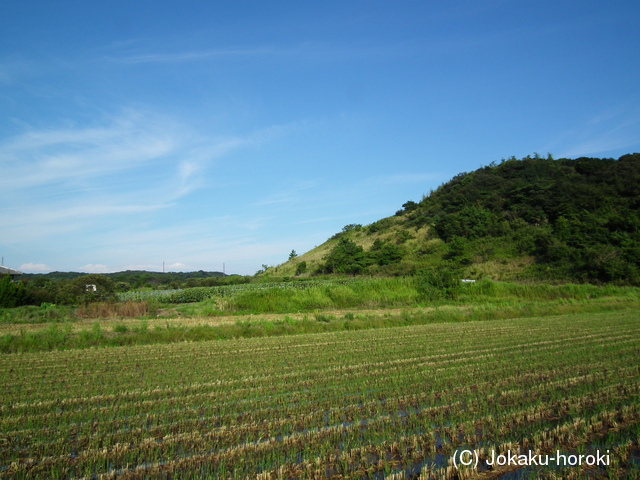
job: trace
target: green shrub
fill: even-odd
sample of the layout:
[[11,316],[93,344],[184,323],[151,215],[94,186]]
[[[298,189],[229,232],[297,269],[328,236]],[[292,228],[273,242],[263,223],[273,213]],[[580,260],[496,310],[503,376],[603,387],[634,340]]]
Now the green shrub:
[[415,281],[416,289],[421,297],[427,300],[452,299],[456,299],[460,293],[461,287],[461,277],[459,271],[444,267],[446,268],[422,270],[415,276]]
[[301,261],[297,266],[295,275],[300,275],[306,273],[307,269],[307,265],[306,261]]
[[93,302],[102,302],[116,299],[116,289],[115,284],[108,276],[97,274],[90,274],[81,276],[64,285],[61,294],[66,300],[72,303],[83,303],[86,305]]
[[367,266],[368,260],[363,248],[348,238],[341,238],[338,243],[325,258],[325,272],[328,273],[358,274]]
[[114,326],[113,330],[115,333],[119,333],[123,334],[127,332],[128,331],[128,327],[126,325],[122,324],[117,324],[119,325]]
[[28,296],[26,290],[22,284],[23,283],[14,283],[9,275],[5,275],[0,281],[0,307],[6,307],[10,308],[25,305],[28,301]]

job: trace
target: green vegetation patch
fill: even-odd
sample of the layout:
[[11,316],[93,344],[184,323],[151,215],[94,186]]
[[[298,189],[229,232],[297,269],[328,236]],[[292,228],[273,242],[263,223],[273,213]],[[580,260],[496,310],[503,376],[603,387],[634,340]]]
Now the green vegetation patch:
[[[636,478],[640,472],[634,455],[639,446],[640,423],[639,316],[635,310],[457,323],[451,322],[368,330],[238,339],[221,342],[185,342],[160,345],[2,355],[0,422],[0,471],[3,477],[18,479],[55,478],[301,478],[405,478],[412,473],[426,479],[447,478],[453,473],[447,462],[465,449],[476,453],[484,467],[492,455],[533,451],[536,455],[609,454],[609,463],[588,468],[566,465],[557,470],[555,466],[494,466],[492,475],[523,474],[533,478]],[[319,314],[317,319],[307,318],[306,323],[330,325],[335,321],[360,322],[359,316]],[[293,320],[285,317],[282,322],[264,323],[271,329],[286,328]],[[479,478],[472,466],[457,472],[461,478]],[[235,326],[250,331],[255,325],[250,322]],[[155,327],[140,325],[140,330],[154,331]],[[86,334],[89,342],[97,327]]]
[[[73,330],[68,323],[63,326],[54,323],[48,328],[37,330],[23,328],[19,332],[0,336],[0,352],[7,353],[191,341],[224,340],[237,338],[264,337],[333,331],[360,330],[446,322],[463,322],[582,312],[610,311],[640,307],[640,290],[632,287],[577,285],[524,285],[484,281],[468,284],[452,283],[448,291],[441,282],[450,282],[450,277],[427,276],[418,279],[396,278],[361,280],[340,284],[327,283],[310,288],[269,288],[251,291],[243,291],[226,299],[228,310],[256,314],[255,319],[217,324],[192,325],[187,322],[163,322],[162,318],[146,318],[130,328],[118,323],[108,328],[96,320],[89,328]],[[216,303],[205,302],[184,307],[183,313],[194,316],[221,315]],[[260,314],[311,312],[295,318],[286,315],[281,319],[263,319],[259,315]],[[380,306],[400,306],[403,313],[397,313],[398,309],[389,312]],[[368,308],[360,313],[346,312],[354,308]],[[182,313],[172,309],[173,317]]]

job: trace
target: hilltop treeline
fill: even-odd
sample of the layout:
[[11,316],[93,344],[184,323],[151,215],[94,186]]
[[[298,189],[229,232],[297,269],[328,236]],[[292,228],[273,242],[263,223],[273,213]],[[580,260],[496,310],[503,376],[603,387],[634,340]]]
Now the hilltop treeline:
[[[101,274],[110,278],[114,281],[121,281],[137,287],[144,286],[168,285],[172,282],[178,282],[180,283],[195,279],[219,278],[236,275],[226,275],[222,272],[212,271],[172,272],[154,272],[142,270],[127,270],[113,273],[107,273]],[[26,273],[20,276],[20,278],[29,279],[34,279],[39,278],[51,280],[55,280],[66,279],[71,280],[87,274],[80,272],[63,272],[55,271],[43,274],[30,274]]]
[[[418,202],[408,201],[395,215],[366,226],[348,225],[326,243],[331,247],[313,271],[317,273],[382,274],[412,274],[419,270],[446,266],[470,276],[502,277],[509,268],[509,279],[523,279],[640,284],[640,154],[623,155],[618,160],[594,158],[556,159],[531,155],[519,160],[512,158],[457,175]],[[307,262],[304,254],[293,263]]]
[[[226,275],[221,272],[207,272],[202,270],[193,272],[169,272],[127,271],[103,274],[88,274],[76,272],[53,272],[45,274],[24,274],[18,277],[18,282],[12,282],[8,276],[0,280],[0,307],[10,307],[28,304],[40,305],[44,302],[69,305],[81,303],[87,300],[106,300],[115,298],[116,293],[132,290],[165,289],[177,289],[195,287],[209,287],[248,283],[251,277],[235,275]],[[97,285],[96,292],[87,292],[87,285]]]
[[406,213],[409,226],[432,225],[434,233],[446,243],[456,245],[464,262],[466,246],[473,252],[473,240],[494,238],[502,243],[510,243],[517,253],[534,257],[538,266],[550,276],[588,281],[617,281],[640,284],[640,154],[622,156],[618,160],[593,158],[563,159],[528,157],[521,160],[511,159],[457,176],[424,199],[411,211]]

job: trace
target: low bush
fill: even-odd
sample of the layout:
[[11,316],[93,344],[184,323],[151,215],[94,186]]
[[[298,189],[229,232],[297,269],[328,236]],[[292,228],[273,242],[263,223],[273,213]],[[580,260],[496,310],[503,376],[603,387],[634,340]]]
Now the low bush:
[[448,268],[443,268],[439,269],[430,269],[420,271],[415,277],[416,289],[422,298],[430,301],[444,299],[456,299],[460,293],[461,287],[461,276],[459,272]]
[[80,307],[76,310],[76,315],[80,318],[104,318],[125,317],[132,318],[145,316],[149,314],[149,304],[145,301],[127,301],[125,302],[96,302],[87,304],[86,306]]

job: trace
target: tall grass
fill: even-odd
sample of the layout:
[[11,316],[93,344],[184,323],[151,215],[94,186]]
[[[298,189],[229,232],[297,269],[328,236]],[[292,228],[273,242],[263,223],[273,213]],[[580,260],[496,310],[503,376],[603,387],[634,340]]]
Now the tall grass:
[[[318,283],[302,288],[284,288],[280,285],[259,290],[244,290],[226,300],[224,309],[229,312],[271,313],[283,313],[352,308],[376,308],[406,306],[416,305],[419,296],[413,284],[413,279],[406,278],[392,278],[363,279],[344,283],[336,283],[328,282]],[[204,301],[202,305],[210,305],[215,299]]]
[[[523,301],[550,301],[554,300],[581,301],[614,297],[629,300],[640,299],[640,291],[637,287],[603,286],[569,284],[561,285],[535,284],[523,284],[485,280],[467,284],[460,284],[451,290],[454,295],[433,295],[425,291],[424,278],[404,277],[387,278],[340,279],[241,285],[222,287],[202,287],[175,292],[165,298],[161,296],[149,297],[145,300],[129,300],[118,302],[96,302],[78,308],[48,304],[37,307],[30,306],[7,309],[0,309],[0,323],[22,324],[66,322],[90,318],[130,318],[155,317],[157,309],[177,299],[174,310],[185,316],[209,316],[235,314],[290,313],[316,312],[326,310],[396,308],[409,307],[427,307],[450,304],[492,304],[513,305]],[[191,290],[197,291],[192,296]]]
[[48,303],[44,303],[40,306],[26,306],[10,308],[0,308],[0,323],[9,324],[23,324],[46,323],[66,322],[75,320],[74,316],[75,308],[68,306],[61,306]]
[[142,317],[150,314],[149,301],[127,301],[125,302],[98,302],[90,303],[83,307],[78,308],[75,313],[78,318],[107,318],[126,317],[130,318],[135,317]]
[[426,297],[421,290],[419,282],[409,276],[396,278],[383,278],[363,279],[346,283],[320,283],[302,288],[284,288],[280,285],[258,290],[242,290],[235,294],[224,297],[224,301],[214,298],[199,303],[183,311],[193,315],[219,313],[287,313],[360,308],[386,308],[432,306],[448,304],[512,304],[524,301],[550,301],[562,299],[580,301],[614,296],[635,299],[640,299],[640,289],[633,287],[602,286],[569,284],[562,285],[500,283],[484,280],[468,284],[461,284],[456,290],[455,298],[446,298],[434,299]]
[[154,315],[157,307],[156,303],[152,301],[128,301],[124,302],[94,302],[81,307],[66,306],[44,303],[40,306],[26,306],[0,309],[0,324],[28,324],[73,322],[79,319],[97,318],[135,318]]
[[150,326],[150,321],[144,320],[137,326],[114,325],[109,332],[97,322],[87,329],[72,331],[70,324],[62,328],[55,324],[45,329],[29,331],[23,330],[17,335],[12,334],[0,336],[0,353],[7,353],[131,345],[231,339],[240,338],[263,337],[352,330],[360,330],[440,323],[450,323],[563,315],[577,313],[604,312],[640,308],[640,299],[634,298],[613,297],[579,301],[562,298],[544,301],[538,300],[533,301],[480,303],[473,305],[463,305],[445,304],[426,309],[419,308],[407,309],[397,313],[375,312],[317,313],[296,319],[286,315],[282,318],[265,320],[259,317],[249,320],[239,320],[233,323],[214,325],[202,325],[157,324]]
[[587,284],[566,284],[560,285],[538,284],[522,284],[507,282],[493,282],[489,280],[482,280],[475,283],[464,285],[460,292],[460,299],[475,303],[483,303],[498,300],[538,300],[543,301],[563,299],[585,300],[615,296],[634,298],[640,298],[640,289],[633,287],[622,287],[610,285],[598,286]]
[[[498,283],[487,281],[459,285],[454,298],[427,299],[420,289],[420,284],[410,277],[317,282],[290,287],[280,284],[254,289],[236,289],[223,295],[197,303],[176,306],[175,311],[185,316],[203,317],[239,313],[258,315],[267,314],[310,313],[303,318],[284,321],[263,320],[215,325],[181,326],[174,323],[163,326],[155,317],[151,329],[146,319],[139,327],[122,325],[106,331],[97,321],[90,329],[61,328],[55,323],[80,318],[153,318],[157,304],[153,302],[95,303],[80,308],[75,312],[67,307],[44,306],[1,310],[2,322],[20,324],[51,322],[52,326],[37,331],[23,330],[18,334],[12,333],[0,337],[0,353],[147,343],[158,343],[290,334],[386,327],[419,323],[468,321],[634,308],[640,307],[640,289],[634,287]],[[384,313],[384,308],[407,309],[402,315]],[[381,311],[374,315],[367,314],[368,309]],[[351,310],[342,316],[340,310]]]

